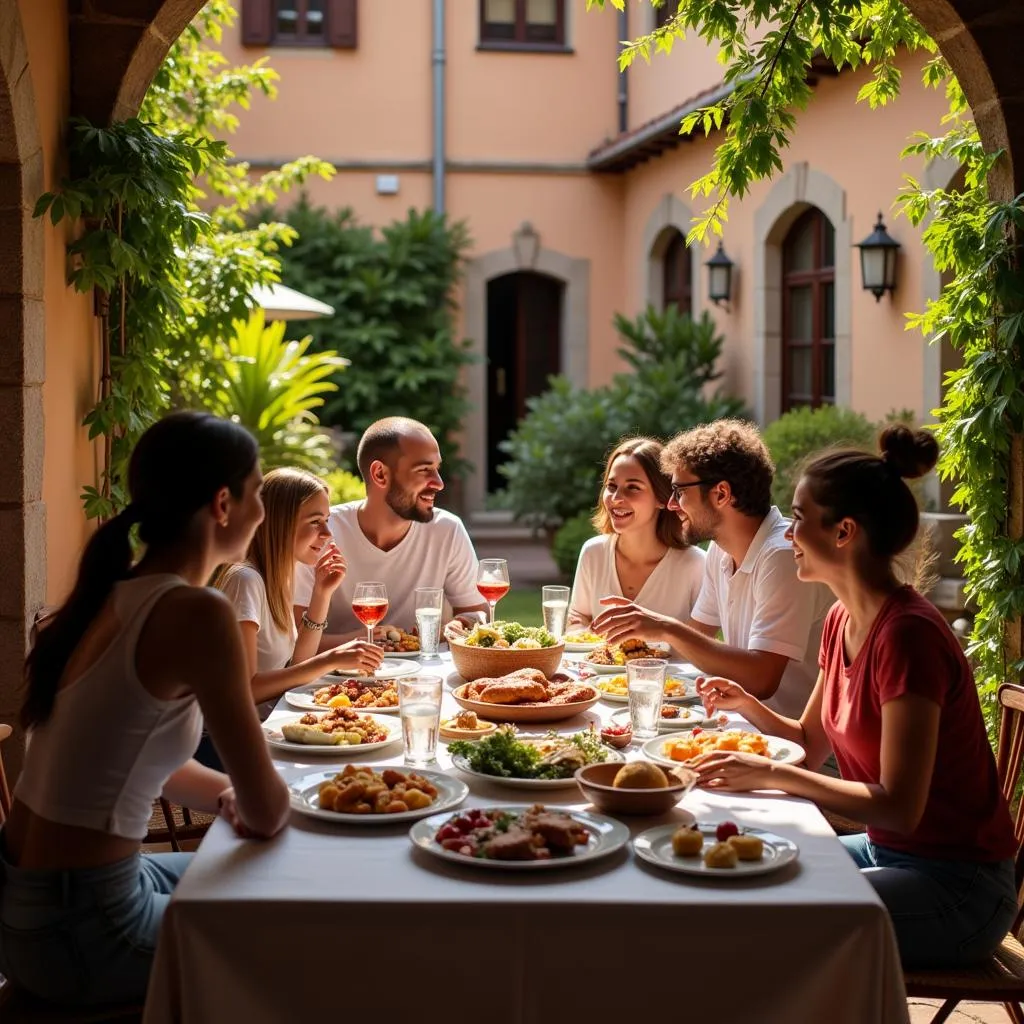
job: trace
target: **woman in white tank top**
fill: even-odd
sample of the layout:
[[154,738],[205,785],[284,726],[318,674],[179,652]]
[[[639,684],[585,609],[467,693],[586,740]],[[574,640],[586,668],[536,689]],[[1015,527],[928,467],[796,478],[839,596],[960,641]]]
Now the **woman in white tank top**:
[[[344,577],[347,564],[331,537],[327,522],[330,510],[327,487],[317,476],[299,469],[277,468],[266,474],[261,495],[266,513],[250,544],[244,562],[221,566],[212,582],[232,601],[240,626],[254,699],[268,715],[281,694],[336,669],[373,673],[382,662],[383,650],[361,638],[319,653],[318,647],[332,596]],[[296,563],[314,567],[314,583],[311,601],[297,624],[293,614],[293,580]],[[206,736],[196,756],[202,763],[220,768],[219,759]]]
[[[127,475],[132,504],[98,529],[85,549],[73,592],[41,634],[26,663],[27,697],[21,715],[30,739],[11,814],[0,835],[0,974],[42,998],[73,1005],[143,998],[161,919],[174,886],[188,863],[189,854],[139,855],[153,801],[158,795],[202,811],[220,812],[241,836],[270,837],[284,826],[288,813],[288,791],[270,762],[251,697],[244,648],[231,604],[205,584],[216,565],[241,558],[263,516],[257,445],[243,428],[205,413],[173,413],[147,430],[134,450]],[[227,776],[191,760],[204,718],[224,760]],[[134,566],[129,532],[136,522],[145,554]]]

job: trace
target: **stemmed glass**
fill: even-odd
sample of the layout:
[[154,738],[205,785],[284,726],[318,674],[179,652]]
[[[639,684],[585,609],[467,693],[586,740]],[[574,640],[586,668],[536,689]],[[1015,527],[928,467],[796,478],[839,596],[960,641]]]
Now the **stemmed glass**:
[[488,604],[489,608],[489,620],[492,625],[495,620],[495,605],[508,591],[510,586],[507,563],[506,559],[484,559],[479,562],[477,588]]
[[389,605],[385,584],[381,582],[363,582],[356,585],[352,601],[352,609],[354,614],[367,628],[367,641],[372,644],[374,640],[373,628],[384,619],[387,613]]

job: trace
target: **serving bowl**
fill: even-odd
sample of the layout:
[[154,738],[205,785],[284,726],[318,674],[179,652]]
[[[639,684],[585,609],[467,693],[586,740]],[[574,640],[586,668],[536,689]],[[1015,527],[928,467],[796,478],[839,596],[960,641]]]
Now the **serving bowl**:
[[565,650],[564,642],[545,648],[524,649],[486,648],[466,645],[463,641],[449,635],[447,639],[453,663],[460,676],[470,682],[482,678],[496,678],[517,670],[527,668],[537,669],[549,678],[557,672]]
[[551,722],[565,720],[590,709],[599,701],[600,695],[595,693],[594,698],[565,704],[494,704],[470,699],[465,693],[467,684],[462,684],[452,691],[453,700],[462,708],[476,712],[479,717],[493,721],[517,723],[526,722]]
[[697,777],[694,771],[683,766],[663,770],[669,779],[670,786],[653,789],[614,788],[612,784],[616,775],[623,765],[614,761],[584,766],[575,772],[575,780],[583,795],[600,811],[605,814],[660,815],[670,810],[693,788]]

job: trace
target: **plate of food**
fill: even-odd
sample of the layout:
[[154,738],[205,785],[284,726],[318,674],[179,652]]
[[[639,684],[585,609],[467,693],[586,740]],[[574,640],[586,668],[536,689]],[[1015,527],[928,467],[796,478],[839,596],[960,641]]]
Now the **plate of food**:
[[462,708],[473,711],[484,719],[510,722],[547,722],[564,720],[589,709],[601,698],[595,687],[575,680],[553,681],[536,669],[523,669],[498,678],[482,678],[455,688],[452,692],[453,697]]
[[291,719],[263,723],[262,728],[268,743],[274,749],[304,756],[308,754],[330,754],[336,756],[359,754],[378,749],[401,739],[399,723],[380,716],[359,713],[349,708],[334,708],[320,714],[310,712]]
[[404,660],[394,657],[389,657],[384,659],[379,667],[372,676],[355,671],[336,670],[331,674],[345,678],[353,678],[363,681],[385,680],[394,679],[410,673],[410,668]]
[[296,709],[318,711],[332,708],[343,707],[397,714],[399,701],[396,684],[392,681],[385,681],[345,678],[327,682],[319,681],[285,692],[285,701]]
[[432,855],[457,864],[495,870],[547,870],[581,865],[607,856],[619,850],[629,840],[629,829],[620,822],[602,815],[579,811],[568,812],[536,804],[471,809],[464,814],[436,814],[415,823],[408,834],[416,847]]
[[397,626],[387,626],[381,628],[375,638],[375,644],[385,652],[389,660],[398,658],[405,659],[414,659],[420,657],[420,639],[414,627],[410,633]]
[[581,653],[587,653],[604,644],[604,639],[600,635],[585,629],[567,631],[563,637],[566,652]]
[[[659,723],[659,732],[671,732],[698,727],[708,728],[719,721],[716,717],[709,718],[702,705],[687,707],[677,704],[663,703]],[[623,709],[611,715],[611,722],[618,726],[632,723],[628,709]]]
[[[597,680],[594,684],[605,700],[612,703],[628,703],[628,680],[625,673]],[[669,701],[690,699],[696,697],[696,688],[694,682],[688,678],[675,675],[667,675],[664,682],[663,699]]]
[[717,751],[750,753],[763,756],[782,764],[797,764],[803,761],[806,755],[802,746],[794,742],[742,729],[704,729],[698,726],[689,731],[673,733],[648,740],[642,747],[643,753],[652,760],[662,764],[672,765],[686,762],[703,754]]
[[774,872],[798,860],[799,848],[791,840],[757,828],[740,829],[734,822],[727,821],[717,824],[695,824],[690,826],[664,825],[644,831],[633,840],[633,848],[639,858],[658,867],[693,876],[718,879],[740,879]]
[[385,766],[349,765],[341,772],[331,769],[309,773],[289,782],[292,809],[303,815],[338,824],[385,825],[414,820],[459,806],[469,794],[468,785],[438,771],[398,769]]
[[628,661],[640,658],[667,658],[670,649],[665,645],[651,644],[639,639],[628,639],[618,644],[603,643],[593,649],[583,658],[576,662],[579,667],[600,674],[620,674]]
[[473,711],[461,710],[455,715],[447,719],[441,719],[439,727],[439,734],[442,739],[449,740],[473,740],[480,739],[495,732],[498,727],[495,723],[483,720]]
[[571,787],[575,784],[575,770],[586,765],[610,761],[624,761],[624,755],[602,743],[599,734],[591,729],[568,735],[550,732],[542,736],[518,734],[514,726],[502,726],[493,734],[477,742],[453,742],[448,748],[456,768],[463,772],[497,784],[517,788],[547,789]]

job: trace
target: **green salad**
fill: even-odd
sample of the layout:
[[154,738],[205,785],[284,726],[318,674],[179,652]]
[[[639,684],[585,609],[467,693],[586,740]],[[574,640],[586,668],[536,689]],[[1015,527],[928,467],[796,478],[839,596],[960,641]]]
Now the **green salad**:
[[613,752],[601,742],[599,734],[592,729],[567,736],[551,732],[538,739],[520,739],[514,726],[502,726],[489,736],[477,741],[453,741],[447,747],[451,754],[464,756],[473,771],[492,776],[519,779],[556,780],[569,778],[579,768],[592,763],[604,762],[613,756]]
[[557,642],[556,638],[544,628],[525,626],[517,622],[496,621],[492,624],[477,624],[464,640],[465,645],[483,648],[510,649],[538,649],[554,646]]

